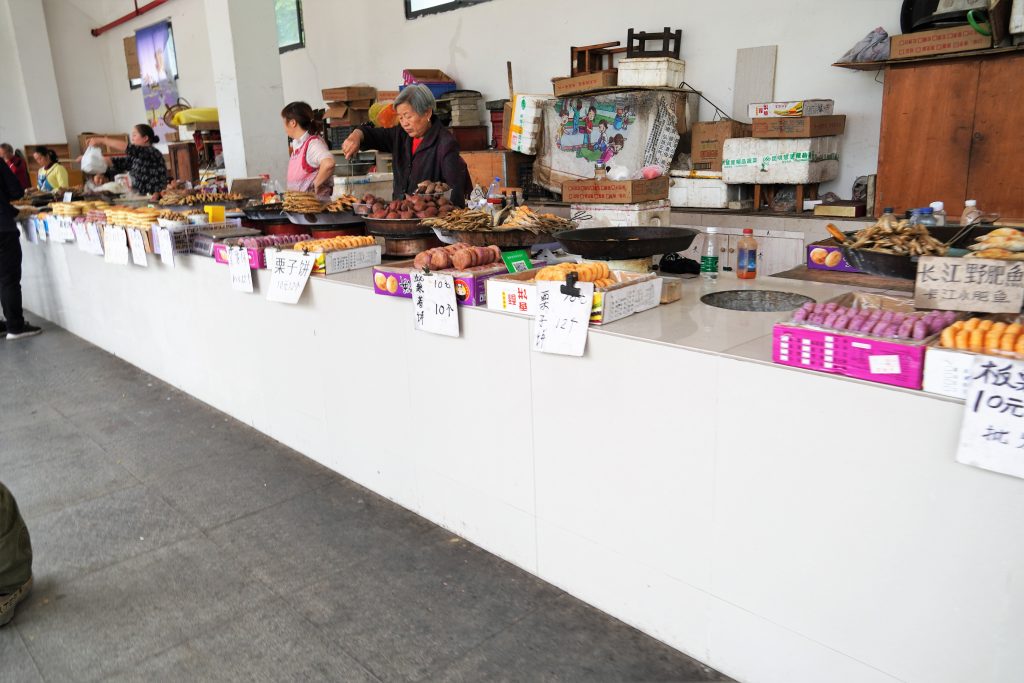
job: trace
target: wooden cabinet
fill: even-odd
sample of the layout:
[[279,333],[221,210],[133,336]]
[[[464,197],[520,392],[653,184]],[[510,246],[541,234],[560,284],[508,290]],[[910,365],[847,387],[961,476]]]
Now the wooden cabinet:
[[1024,167],[1018,162],[1024,152],[1024,54],[1014,53],[887,66],[886,71],[878,168],[876,216],[887,206],[899,211],[928,205],[931,201],[943,201],[951,218],[959,216],[967,199],[977,199],[980,209],[1007,217],[1024,217]]
[[486,189],[495,177],[501,177],[503,186],[510,187],[521,187],[519,168],[522,164],[531,161],[531,157],[507,150],[492,150],[488,151],[464,151],[460,154],[467,164],[472,183]]
[[199,179],[199,157],[196,145],[191,142],[181,142],[168,144],[168,150],[170,166],[170,175],[172,179],[196,183]]

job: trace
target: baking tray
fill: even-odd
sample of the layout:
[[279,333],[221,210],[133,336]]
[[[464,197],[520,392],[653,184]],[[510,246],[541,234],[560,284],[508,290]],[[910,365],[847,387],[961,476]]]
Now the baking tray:
[[284,218],[282,204],[278,203],[276,204],[247,206],[242,209],[246,216],[251,220],[280,220]]
[[632,227],[591,228],[565,231],[555,234],[554,238],[570,253],[594,260],[618,260],[642,258],[663,254],[686,251],[692,243],[699,231],[687,228],[638,226]]

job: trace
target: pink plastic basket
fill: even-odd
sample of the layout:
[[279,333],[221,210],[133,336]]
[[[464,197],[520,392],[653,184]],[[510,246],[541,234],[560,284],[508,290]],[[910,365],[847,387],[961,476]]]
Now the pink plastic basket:
[[906,388],[921,389],[926,344],[922,341],[914,344],[856,336],[785,324],[776,324],[773,330],[773,362],[784,365],[834,374]]

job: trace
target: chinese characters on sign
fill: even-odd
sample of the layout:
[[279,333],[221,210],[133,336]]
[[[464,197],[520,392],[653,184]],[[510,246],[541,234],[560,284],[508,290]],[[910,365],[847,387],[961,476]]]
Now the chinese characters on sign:
[[143,267],[148,267],[147,255],[145,249],[144,236],[140,230],[130,228],[127,230],[129,241],[132,261],[135,265]]
[[426,274],[421,271],[411,273],[412,295],[416,329],[436,334],[455,337],[460,335],[458,311],[453,276],[435,273]]
[[103,256],[104,254],[102,242],[97,224],[91,222],[86,224],[86,229],[89,247],[88,252],[96,255]]
[[105,262],[118,265],[128,265],[129,261],[129,254],[126,231],[123,227],[109,225],[104,228],[105,258]]
[[242,247],[233,246],[228,249],[228,261],[232,290],[248,293],[253,293],[253,283],[248,251]]
[[275,302],[294,304],[298,302],[315,265],[316,255],[298,252],[278,251],[270,259],[268,266],[271,272],[271,280],[267,300]]
[[993,313],[1018,313],[1024,301],[1024,262],[1015,262],[981,259],[969,259],[926,256],[919,258],[915,291],[915,305],[920,308]]
[[564,283],[552,281],[537,281],[537,308],[533,326],[533,351],[565,355],[580,356],[584,354],[594,295],[594,284],[587,282],[580,282],[575,285],[579,291],[579,296],[562,293],[561,289]]
[[965,402],[964,414],[956,458],[960,463],[1024,478],[1024,362],[977,356],[973,364]]
[[162,263],[171,267],[175,267],[174,252],[174,243],[173,236],[170,230],[166,228],[160,228],[158,232],[158,237],[160,248],[160,254]]

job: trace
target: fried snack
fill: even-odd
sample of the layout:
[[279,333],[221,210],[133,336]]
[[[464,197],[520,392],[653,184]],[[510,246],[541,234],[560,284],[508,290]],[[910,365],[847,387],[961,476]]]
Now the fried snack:
[[946,254],[948,247],[930,235],[925,225],[911,225],[907,219],[896,222],[888,216],[885,220],[881,220],[875,225],[857,232],[850,249],[860,249],[890,254],[915,256],[924,255],[934,255],[941,256]]
[[357,197],[350,195],[343,195],[333,201],[325,207],[325,211],[333,213],[351,212],[355,204],[359,203],[359,199]]
[[285,193],[283,208],[284,212],[301,213],[320,213],[324,211],[324,204],[318,199],[314,193],[291,191]]
[[535,276],[535,280],[542,281],[565,281],[569,273],[576,273],[578,281],[585,282],[594,282],[596,286],[608,286],[606,285],[597,285],[597,282],[604,281],[611,279],[614,283],[608,264],[601,262],[593,262],[584,264],[568,263],[563,263],[552,266],[541,268]]
[[298,242],[293,245],[293,249],[297,251],[316,252],[325,252],[369,246],[375,244],[374,238],[369,236],[346,236],[344,237],[338,237],[310,240]]

